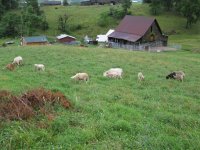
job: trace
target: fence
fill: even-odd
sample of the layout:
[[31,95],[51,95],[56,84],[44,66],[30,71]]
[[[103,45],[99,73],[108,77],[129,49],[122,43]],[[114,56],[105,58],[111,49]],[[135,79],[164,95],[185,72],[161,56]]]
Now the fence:
[[112,42],[110,43],[112,48],[121,48],[131,50],[146,50],[148,51],[155,48],[156,47],[164,46],[163,45],[162,41],[158,41],[154,42],[143,43],[143,44],[138,43],[131,45],[127,44],[123,44]]

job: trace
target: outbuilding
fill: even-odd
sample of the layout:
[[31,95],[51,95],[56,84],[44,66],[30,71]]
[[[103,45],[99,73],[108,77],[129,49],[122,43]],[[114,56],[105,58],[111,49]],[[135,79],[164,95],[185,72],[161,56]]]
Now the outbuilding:
[[76,38],[72,36],[66,34],[62,34],[56,37],[56,38],[59,43],[69,43],[77,41],[76,40]]
[[49,44],[49,43],[46,36],[34,36],[30,37],[22,37],[21,45],[24,45],[22,46],[27,45],[45,45]]

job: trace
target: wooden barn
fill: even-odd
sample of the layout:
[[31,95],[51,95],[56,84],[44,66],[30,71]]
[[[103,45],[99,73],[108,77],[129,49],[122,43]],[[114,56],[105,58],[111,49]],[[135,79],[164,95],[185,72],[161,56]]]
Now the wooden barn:
[[56,38],[59,43],[69,43],[77,41],[76,40],[76,38],[72,36],[66,34],[62,34],[56,37]]
[[21,45],[25,46],[23,45],[45,45],[49,44],[49,43],[46,36],[35,36],[31,37],[23,37],[22,36]]
[[118,47],[130,49],[141,49],[152,46],[167,46],[168,36],[167,36],[163,34],[159,25],[156,19],[142,16],[132,16],[128,15],[124,17],[124,18],[120,23],[113,33],[112,32],[109,36],[108,34],[108,41],[111,42],[114,47]]

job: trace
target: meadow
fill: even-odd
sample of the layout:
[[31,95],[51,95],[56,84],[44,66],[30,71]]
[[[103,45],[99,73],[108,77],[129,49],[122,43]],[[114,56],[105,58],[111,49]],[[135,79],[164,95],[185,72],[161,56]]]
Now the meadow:
[[[54,91],[60,91],[69,99],[72,105],[71,109],[65,109],[56,105],[54,107],[54,119],[49,120],[47,116],[41,115],[25,120],[11,121],[0,118],[0,144],[2,150],[13,149],[103,149],[200,149],[200,90],[199,86],[200,80],[199,75],[200,57],[199,41],[200,43],[200,23],[195,24],[191,30],[185,30],[185,18],[171,13],[164,13],[156,17],[162,29],[166,33],[173,30],[177,33],[169,36],[169,45],[177,44],[182,46],[180,50],[167,52],[155,53],[140,51],[129,51],[121,49],[109,49],[96,47],[92,46],[86,47],[59,45],[39,46],[19,46],[19,39],[4,39],[0,39],[0,43],[10,40],[14,40],[16,42],[14,46],[0,47],[0,89],[9,91],[18,95],[32,89],[40,87]],[[82,29],[69,33],[81,40],[86,34],[93,37],[101,33],[106,33],[109,28],[115,28],[119,21],[113,19],[113,23],[107,27],[100,27],[96,24],[101,13],[109,10],[110,6],[106,5],[104,6],[93,6],[45,7],[42,8],[46,14],[50,27],[48,31],[38,33],[47,35],[52,39],[59,33],[57,30],[57,17],[65,12],[70,15],[69,21],[71,25],[81,24]],[[103,77],[103,72],[112,67],[121,67],[124,71],[123,79],[110,79]],[[185,72],[186,76],[183,83],[175,80],[166,80],[165,77],[170,71],[181,70]],[[13,58],[20,55],[24,60],[24,64],[12,72],[5,69],[5,65],[11,62]],[[131,9],[133,15],[141,15],[150,16],[148,5],[133,5]],[[83,82],[75,82],[69,78],[78,72],[87,72],[90,76],[90,80],[87,84]],[[46,68],[45,72],[39,72],[34,70],[34,63],[40,63],[44,64]],[[145,82],[137,82],[137,73],[141,71],[145,76]]]
[[[200,103],[199,75],[200,57],[199,53],[194,53],[182,50],[174,52],[151,53],[147,52],[138,52],[115,49],[106,49],[94,47],[88,47],[88,48],[58,45],[52,46],[19,47],[15,46],[0,48],[1,57],[0,62],[2,68],[16,56],[21,55],[24,59],[24,65],[12,72],[1,69],[0,74],[0,85],[1,89],[8,90],[16,94],[19,94],[33,88],[42,87],[55,91],[61,91],[70,101],[73,107],[67,110],[59,106],[55,106],[54,119],[50,120],[44,116],[40,116],[24,121],[8,121],[2,120],[0,124],[0,144],[3,149],[199,149],[200,131],[200,121],[199,117]],[[123,79],[108,79],[102,76],[103,72],[112,67],[121,67],[124,71]],[[186,73],[186,77],[183,83],[173,80],[166,80],[165,77],[168,73],[175,70],[182,70]],[[83,82],[74,82],[69,78],[77,72],[87,72],[90,76],[90,80],[87,84]],[[34,63],[44,63],[46,67],[46,72],[38,72],[34,70]],[[145,81],[141,83],[137,81],[137,74],[141,70],[145,76]]]

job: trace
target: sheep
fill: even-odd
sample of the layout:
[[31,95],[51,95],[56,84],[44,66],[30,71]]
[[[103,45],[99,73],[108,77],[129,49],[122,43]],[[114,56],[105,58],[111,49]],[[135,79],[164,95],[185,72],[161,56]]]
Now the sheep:
[[42,64],[34,64],[35,70],[41,71],[39,70],[44,71],[45,71],[45,66]]
[[166,76],[166,79],[174,79],[178,80],[182,82],[185,76],[185,73],[182,71],[175,71],[171,73]]
[[104,72],[103,75],[104,77],[115,78],[122,78],[122,76],[123,70],[120,68],[113,68],[109,69],[109,70]]
[[138,79],[139,81],[143,81],[144,80],[144,76],[141,71],[140,73],[139,71],[138,75]]
[[23,60],[21,56],[16,56],[18,57],[15,57],[12,63],[14,64],[21,65],[23,61]]
[[71,79],[73,79],[77,81],[79,80],[83,80],[87,82],[88,80],[89,82],[89,75],[86,73],[77,73],[77,74],[71,77]]
[[15,64],[11,63],[6,65],[6,69],[11,70],[9,71],[13,71],[15,68],[16,67]]

